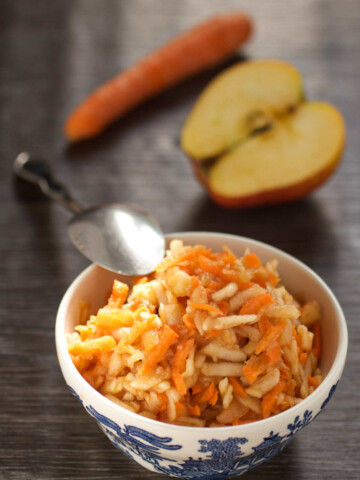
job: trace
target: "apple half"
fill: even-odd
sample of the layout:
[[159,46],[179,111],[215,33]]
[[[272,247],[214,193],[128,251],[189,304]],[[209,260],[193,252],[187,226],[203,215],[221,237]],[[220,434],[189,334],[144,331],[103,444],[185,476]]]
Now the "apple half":
[[183,127],[180,145],[192,161],[197,175],[215,202],[226,207],[244,207],[290,201],[304,197],[327,179],[333,172],[340,161],[345,142],[345,126],[342,116],[335,107],[326,103],[305,101],[301,77],[298,71],[288,63],[275,60],[242,62],[226,70],[214,79],[201,94]]

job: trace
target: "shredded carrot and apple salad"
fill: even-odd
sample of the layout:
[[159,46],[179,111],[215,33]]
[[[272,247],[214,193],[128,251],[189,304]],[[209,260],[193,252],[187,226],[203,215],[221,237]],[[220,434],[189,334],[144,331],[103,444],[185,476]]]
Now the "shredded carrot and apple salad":
[[179,240],[173,240],[164,260],[151,276],[136,279],[130,291],[127,284],[115,280],[107,304],[94,315],[88,316],[85,302],[82,311],[83,320],[68,337],[69,352],[78,371],[98,391],[124,408],[153,419],[189,426],[213,426],[236,425],[266,418],[289,408],[308,396],[321,383],[322,378],[318,363],[320,356],[320,307],[314,299],[301,306],[281,284],[277,270],[277,261],[273,260],[263,265],[256,254],[247,251],[239,258],[226,246],[219,252],[214,252],[201,245],[186,246]]

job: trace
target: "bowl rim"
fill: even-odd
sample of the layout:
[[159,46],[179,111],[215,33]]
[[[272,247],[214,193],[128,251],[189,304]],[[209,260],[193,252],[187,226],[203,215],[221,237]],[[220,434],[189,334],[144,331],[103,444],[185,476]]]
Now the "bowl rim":
[[320,276],[303,262],[284,251],[267,243],[247,237],[227,233],[204,231],[188,231],[186,232],[177,232],[165,234],[166,242],[179,237],[183,240],[195,236],[204,236],[214,239],[219,237],[248,242],[254,246],[264,247],[270,250],[272,254],[282,256],[314,277],[326,293],[334,307],[339,327],[339,335],[336,354],[333,362],[324,380],[310,395],[297,404],[282,412],[267,418],[241,425],[213,427],[186,426],[163,422],[146,417],[130,411],[108,399],[89,384],[78,371],[72,361],[67,349],[66,338],[64,331],[64,324],[68,302],[73,292],[82,282],[93,269],[102,267],[95,264],[91,264],[79,273],[68,287],[60,303],[56,317],[55,332],[56,348],[61,370],[63,370],[62,361],[74,376],[74,382],[79,384],[89,397],[93,396],[98,402],[103,403],[104,407],[121,414],[130,421],[141,422],[150,429],[155,426],[160,427],[164,432],[168,430],[186,433],[191,431],[199,433],[215,434],[215,432],[224,432],[239,435],[252,431],[258,426],[265,431],[274,429],[274,425],[290,416],[294,418],[307,410],[312,410],[312,406],[317,397],[327,397],[334,384],[340,379],[346,360],[348,345],[348,331],[345,316],[339,302],[330,288]]

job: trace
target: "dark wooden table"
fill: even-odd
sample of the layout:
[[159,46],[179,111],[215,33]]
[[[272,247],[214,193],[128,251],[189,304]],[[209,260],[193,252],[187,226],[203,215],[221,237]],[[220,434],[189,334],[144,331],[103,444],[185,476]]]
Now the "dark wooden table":
[[[298,257],[321,275],[339,298],[347,317],[350,341],[347,364],[340,386],[326,411],[312,424],[300,433],[289,447],[267,464],[243,477],[249,479],[358,479],[360,467],[359,443],[360,339],[360,160],[360,2],[356,0],[253,1],[187,0],[118,1],[76,0],[50,1],[0,0],[0,220],[1,224],[0,253],[0,478],[6,480],[37,479],[64,479],[89,480],[155,478],[160,477],[137,466],[112,447],[67,389],[58,366],[54,343],[54,325],[57,308],[66,287],[88,263],[73,248],[66,235],[67,213],[40,195],[35,188],[15,182],[11,171],[13,158],[23,149],[50,158],[60,179],[68,183],[80,201],[87,205],[103,201],[132,202],[147,209],[159,219],[164,231],[207,230],[240,234],[270,243]],[[71,147],[63,140],[62,127],[66,115],[95,86],[180,31],[213,13],[240,7],[253,15],[257,31],[243,53],[251,58],[276,57],[291,61],[303,72],[309,98],[333,102],[343,113],[347,122],[348,142],[343,162],[336,174],[326,185],[306,200],[288,205],[241,211],[227,211],[215,206],[193,178],[190,166],[179,147],[179,130],[195,98],[217,71],[211,71],[165,93],[142,106],[117,123],[99,139]]]

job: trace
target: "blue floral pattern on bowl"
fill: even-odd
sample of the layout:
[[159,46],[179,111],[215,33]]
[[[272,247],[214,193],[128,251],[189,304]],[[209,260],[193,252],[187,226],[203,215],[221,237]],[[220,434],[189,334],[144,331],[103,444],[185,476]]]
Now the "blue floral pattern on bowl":
[[[120,426],[112,420],[98,412],[91,406],[84,405],[86,410],[96,421],[115,447],[120,449],[132,460],[140,459],[157,472],[186,479],[203,479],[212,480],[231,477],[242,474],[267,461],[282,450],[292,438],[296,432],[310,423],[313,419],[313,412],[309,410],[305,411],[302,417],[296,416],[293,421],[287,425],[287,432],[284,436],[271,430],[259,445],[252,447],[252,454],[245,455],[241,447],[249,441],[244,437],[230,437],[225,440],[214,439],[210,440],[199,440],[199,447],[196,458],[190,457],[183,461],[177,461],[168,457],[167,452],[183,449],[182,445],[174,444],[171,437],[161,437],[138,427],[131,425]],[[331,387],[328,396],[321,406],[320,411],[325,407],[335,391],[337,384]],[[71,391],[82,404],[83,402],[74,390],[70,387]]]

